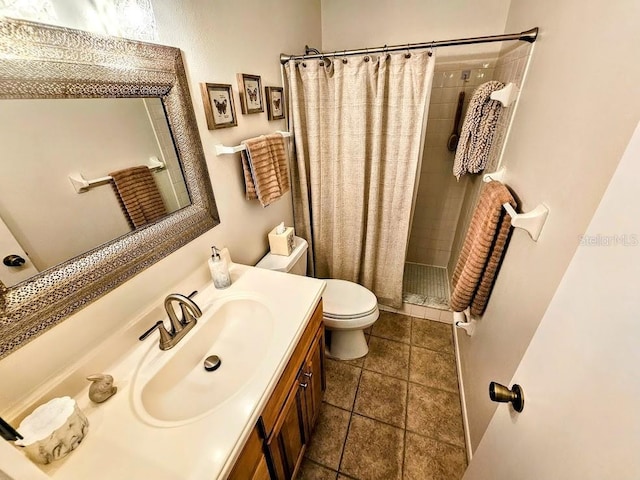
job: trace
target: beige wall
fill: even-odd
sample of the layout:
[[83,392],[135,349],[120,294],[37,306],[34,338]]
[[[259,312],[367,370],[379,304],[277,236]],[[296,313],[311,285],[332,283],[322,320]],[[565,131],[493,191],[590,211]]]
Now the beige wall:
[[[284,121],[269,122],[265,113],[246,116],[238,113],[238,127],[215,132],[207,131],[198,82],[233,83],[237,103],[236,73],[261,74],[264,86],[281,85],[278,57],[281,52],[301,51],[306,43],[319,45],[321,41],[320,20],[320,3],[316,0],[275,0],[268,2],[248,0],[234,2],[194,0],[183,1],[153,0],[160,43],[175,46],[182,49],[196,115],[221,220],[221,224],[145,271],[18,351],[0,361],[0,374],[3,384],[12,386],[0,392],[0,410],[6,412],[17,407],[30,392],[43,382],[61,373],[64,366],[90,351],[93,346],[116,329],[125,325],[137,314],[160,304],[161,298],[172,290],[174,285],[188,277],[188,281],[179,287],[184,293],[203,284],[209,277],[207,262],[211,245],[228,246],[235,261],[254,264],[268,249],[267,234],[280,220],[291,225],[292,215],[290,194],[263,210],[256,202],[245,201],[239,156],[215,156],[214,145],[218,143],[233,145],[248,137],[285,128]],[[54,4],[65,4],[65,0],[56,0]],[[82,27],[76,22],[68,26]]]
[[[431,0],[322,0],[322,46],[325,51],[422,42],[496,34],[503,33],[509,6],[511,0],[451,0],[447,1]],[[496,51],[496,47],[484,45],[476,49],[465,47],[464,52],[485,51]],[[449,49],[447,55],[455,54],[455,50]]]
[[584,231],[627,144],[640,115],[640,97],[636,81],[640,72],[636,49],[640,41],[638,26],[640,4],[634,0],[584,2],[579,0],[539,1],[513,0],[506,29],[510,31],[539,26],[541,30],[505,154],[504,163],[508,169],[507,183],[521,199],[524,212],[543,202],[550,207],[550,214],[538,242],[532,242],[524,231],[515,231],[487,309],[473,338],[459,332],[463,374],[472,445],[477,446],[496,407],[488,399],[487,386],[491,380],[508,383],[515,371],[579,242],[579,235]]

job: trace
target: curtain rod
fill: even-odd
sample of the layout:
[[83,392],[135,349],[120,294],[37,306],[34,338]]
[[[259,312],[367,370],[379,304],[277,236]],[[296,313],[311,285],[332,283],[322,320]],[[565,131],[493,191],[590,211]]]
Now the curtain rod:
[[516,40],[525,41],[531,43],[535,42],[538,34],[538,26],[529,30],[518,33],[487,36],[458,39],[401,45],[379,47],[366,49],[362,49],[338,51],[330,53],[322,53],[307,55],[296,55],[280,54],[280,61],[283,65],[294,59],[309,59],[322,58],[336,56],[346,56],[411,50],[418,49],[475,44],[508,41]]

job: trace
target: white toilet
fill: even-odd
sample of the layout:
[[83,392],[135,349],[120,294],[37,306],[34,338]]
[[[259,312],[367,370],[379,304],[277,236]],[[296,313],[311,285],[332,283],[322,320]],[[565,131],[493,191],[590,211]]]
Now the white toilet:
[[[331,357],[343,360],[359,358],[367,354],[368,347],[364,334],[364,329],[372,326],[379,316],[377,299],[373,293],[366,288],[353,282],[334,279],[325,279],[327,286],[323,296],[323,315],[326,329],[330,331],[330,338],[326,354]],[[306,275],[308,243],[303,239],[295,236],[295,247],[290,256],[273,255],[269,253],[262,258],[256,267],[301,275]]]

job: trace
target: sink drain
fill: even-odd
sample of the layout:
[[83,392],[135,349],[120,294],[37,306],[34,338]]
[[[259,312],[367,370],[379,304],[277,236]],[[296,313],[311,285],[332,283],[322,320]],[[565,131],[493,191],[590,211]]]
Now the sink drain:
[[204,367],[206,371],[214,371],[218,369],[221,365],[221,358],[216,355],[212,355],[208,357],[207,357],[204,362]]

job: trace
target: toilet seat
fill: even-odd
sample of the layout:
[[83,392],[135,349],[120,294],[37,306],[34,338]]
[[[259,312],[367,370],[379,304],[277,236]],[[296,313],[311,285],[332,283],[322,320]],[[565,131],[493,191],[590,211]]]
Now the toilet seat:
[[379,314],[376,296],[366,288],[356,283],[337,279],[325,279],[327,285],[323,297],[323,316],[327,327],[331,329],[339,329],[346,330],[367,328],[377,320]]

